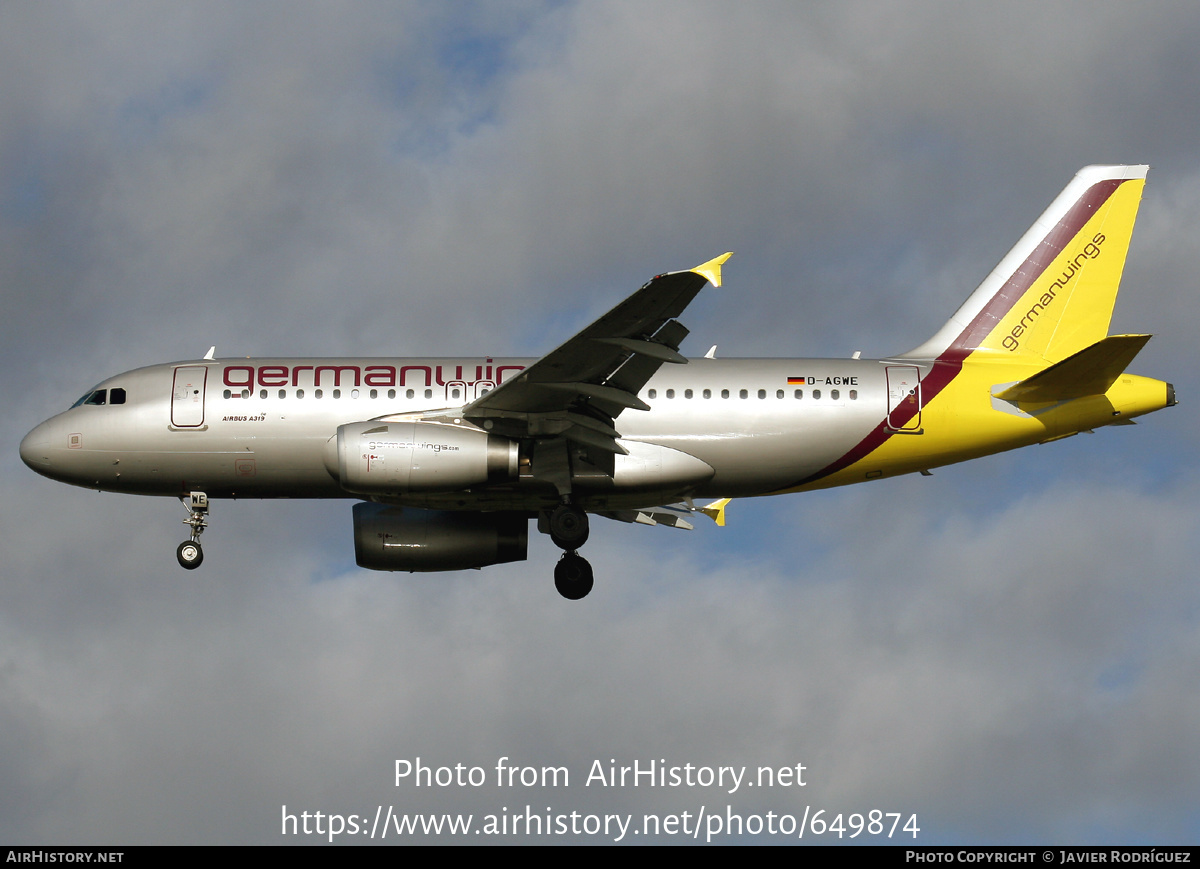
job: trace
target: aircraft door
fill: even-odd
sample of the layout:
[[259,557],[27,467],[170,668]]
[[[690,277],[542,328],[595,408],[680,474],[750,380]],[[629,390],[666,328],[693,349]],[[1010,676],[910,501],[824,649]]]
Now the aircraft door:
[[446,383],[446,401],[452,403],[465,403],[467,394],[467,385],[465,381],[455,380]]
[[204,399],[207,370],[207,366],[182,366],[175,368],[171,408],[171,424],[177,427],[200,427],[204,421]]
[[922,407],[919,369],[914,366],[886,366],[886,373],[888,393],[887,427],[894,432],[921,433],[921,413]]

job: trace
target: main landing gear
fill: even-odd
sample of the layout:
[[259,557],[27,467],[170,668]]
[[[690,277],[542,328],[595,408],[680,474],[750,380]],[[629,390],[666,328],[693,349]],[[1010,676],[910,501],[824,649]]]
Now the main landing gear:
[[554,571],[555,587],[562,596],[570,600],[582,599],[592,590],[594,579],[592,567],[576,550],[585,543],[589,535],[588,515],[580,508],[570,503],[563,503],[550,512],[546,522],[547,530],[555,544],[565,551],[556,565]]
[[190,492],[186,495],[180,496],[180,500],[189,510],[189,517],[182,522],[192,528],[190,539],[180,544],[177,549],[177,558],[181,566],[189,570],[197,568],[203,562],[203,551],[198,539],[207,525],[206,517],[209,509],[207,495],[203,492]]
[[592,589],[594,582],[593,571],[588,561],[574,551],[564,553],[555,566],[554,571],[555,587],[561,595],[569,600],[578,600],[586,596]]

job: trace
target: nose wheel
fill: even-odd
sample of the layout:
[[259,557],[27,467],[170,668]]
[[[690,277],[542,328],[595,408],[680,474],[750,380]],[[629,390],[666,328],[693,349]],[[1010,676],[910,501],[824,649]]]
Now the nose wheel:
[[178,545],[177,552],[177,558],[181,566],[187,569],[194,569],[202,563],[203,559],[203,551],[201,545],[197,542],[189,540]]
[[186,495],[180,496],[180,500],[189,511],[189,516],[182,523],[191,527],[190,539],[177,546],[177,560],[182,567],[189,570],[197,568],[203,562],[203,551],[198,539],[207,526],[208,502],[206,494],[202,492],[190,492]]

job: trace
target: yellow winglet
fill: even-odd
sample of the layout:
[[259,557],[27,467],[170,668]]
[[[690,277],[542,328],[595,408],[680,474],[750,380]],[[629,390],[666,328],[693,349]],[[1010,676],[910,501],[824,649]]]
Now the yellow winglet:
[[[724,498],[713,502],[706,506],[698,508],[700,513],[701,512],[713,519],[719,527],[724,527],[726,523],[725,516],[725,511],[732,498]],[[726,254],[724,258],[728,258],[730,254]]]
[[705,278],[715,287],[721,287],[721,267],[733,254],[733,252],[727,252],[722,255],[690,270],[691,272],[699,275]]

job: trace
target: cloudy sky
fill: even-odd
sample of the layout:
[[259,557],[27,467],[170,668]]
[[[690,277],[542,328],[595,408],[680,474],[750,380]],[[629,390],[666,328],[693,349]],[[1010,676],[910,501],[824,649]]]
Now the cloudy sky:
[[[280,843],[282,813],[467,812],[635,813],[869,813],[917,814],[921,843],[1174,843],[1200,840],[1200,463],[1196,450],[1200,306],[1194,257],[1200,232],[1200,13],[1192,3],[400,3],[0,3],[0,361],[3,365],[0,527],[0,841],[50,843]],[[1183,403],[1139,422],[918,477],[731,506],[728,527],[683,532],[595,521],[588,549],[597,589],[581,604],[560,600],[550,582],[555,547],[534,534],[529,562],[447,575],[377,575],[354,567],[349,502],[215,503],[201,571],[184,574],[173,557],[185,513],[176,502],[67,488],[32,474],[17,457],[19,438],[107,375],[156,362],[218,355],[535,355],[550,349],[653,275],[735,250],[722,290],[707,290],[686,314],[690,354],[879,356],[912,348],[938,327],[1082,165],[1103,161],[1152,164],[1112,331],[1156,333],[1132,370],[1174,382]],[[593,762],[805,767],[805,788],[604,788],[584,783]],[[396,759],[479,766],[490,772],[484,787],[395,787]],[[568,788],[496,788],[492,770],[501,756],[520,766],[566,766]]]

